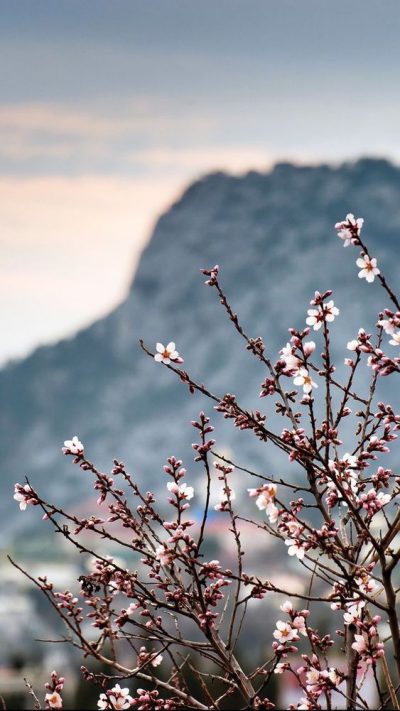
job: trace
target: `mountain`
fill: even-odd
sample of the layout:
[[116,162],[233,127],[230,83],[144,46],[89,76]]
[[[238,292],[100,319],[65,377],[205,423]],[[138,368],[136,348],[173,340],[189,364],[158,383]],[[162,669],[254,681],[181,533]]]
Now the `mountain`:
[[[40,348],[24,360],[9,365],[0,372],[0,449],[1,453],[0,506],[4,532],[10,536],[38,519],[36,510],[19,517],[12,498],[13,483],[28,475],[36,488],[63,503],[91,496],[86,476],[59,452],[63,441],[76,433],[85,444],[88,456],[108,471],[114,457],[122,459],[145,488],[165,486],[161,467],[168,455],[183,456],[196,480],[198,465],[191,464],[193,431],[189,423],[202,407],[212,414],[211,404],[187,391],[172,374],[143,354],[138,343],[141,336],[152,349],[156,341],[175,341],[185,360],[185,369],[220,394],[235,392],[244,405],[264,409],[270,404],[257,398],[265,374],[260,364],[246,352],[219,305],[214,290],[206,287],[198,269],[220,263],[222,282],[249,335],[262,336],[273,359],[288,339],[288,326],[302,327],[314,290],[334,289],[334,298],[342,313],[333,326],[338,346],[344,346],[360,326],[373,326],[378,311],[389,304],[379,285],[357,280],[356,249],[343,249],[332,226],[349,211],[365,218],[364,236],[392,284],[398,279],[398,261],[395,257],[400,231],[400,169],[384,160],[364,159],[338,166],[301,167],[284,163],[267,173],[250,172],[240,178],[216,172],[194,183],[158,222],[125,301],[109,315],[78,334],[55,345]],[[219,448],[233,451],[238,460],[265,468],[286,466],[271,447],[259,445],[249,433],[237,432],[214,413],[213,420],[218,421],[216,436]],[[343,352],[338,351],[339,362],[343,362]]]

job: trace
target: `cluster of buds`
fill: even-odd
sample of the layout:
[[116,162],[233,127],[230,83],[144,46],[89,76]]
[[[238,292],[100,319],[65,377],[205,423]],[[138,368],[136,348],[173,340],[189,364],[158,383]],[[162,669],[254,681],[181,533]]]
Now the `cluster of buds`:
[[306,655],[302,655],[305,664],[297,669],[297,674],[301,676],[305,675],[305,685],[309,700],[317,698],[322,694],[337,687],[343,679],[344,674],[332,667],[323,669],[321,666],[320,661],[317,655],[313,654],[311,658]]
[[340,221],[335,224],[335,229],[339,238],[344,242],[344,247],[351,245],[357,246],[359,243],[359,238],[364,222],[363,218],[355,218],[352,213],[347,213],[345,220]]
[[84,446],[77,436],[73,436],[71,440],[66,440],[62,449],[63,455],[72,455],[77,459],[74,461],[78,462],[80,458],[82,458],[84,454]]
[[47,692],[45,696],[45,703],[47,709],[63,709],[63,700],[61,696],[61,692],[63,689],[65,681],[64,677],[59,677],[56,671],[51,672],[51,679],[50,683],[46,683],[45,686]]
[[384,644],[379,641],[379,637],[377,629],[377,625],[381,618],[377,615],[369,619],[364,619],[362,623],[361,621],[356,622],[358,633],[355,634],[355,641],[352,645],[352,647],[367,665],[375,664],[377,660],[384,656]]
[[97,705],[100,710],[103,711],[110,709],[114,709],[120,711],[124,711],[134,705],[135,701],[129,692],[129,688],[121,688],[119,684],[116,684],[112,689],[108,690],[104,693],[101,692]]
[[35,493],[29,484],[22,485],[17,482],[14,487],[14,494],[13,498],[18,502],[19,506],[22,511],[26,509],[27,505],[38,505],[39,503],[38,499]]
[[241,430],[253,430],[255,435],[261,440],[266,441],[267,439],[267,435],[265,431],[265,426],[266,416],[261,414],[258,410],[250,413],[243,411],[237,404],[235,395],[228,393],[221,400],[218,405],[215,406],[215,410],[223,414],[224,419],[232,419],[236,427]]
[[200,443],[193,443],[192,448],[197,452],[197,456],[195,457],[195,461],[204,461],[209,451],[211,450],[215,443],[215,439],[207,439],[207,436],[214,431],[214,427],[210,423],[210,419],[204,412],[200,412],[199,419],[191,422],[192,426],[200,431]]
[[333,322],[336,316],[340,313],[338,308],[335,305],[333,300],[327,301],[325,300],[333,293],[330,289],[321,294],[318,290],[315,293],[314,298],[310,301],[310,305],[318,307],[315,309],[309,309],[307,313],[306,324],[311,327],[316,331],[319,330],[324,323],[329,323]]
[[367,492],[360,495],[359,500],[362,506],[366,511],[369,519],[371,518],[388,503],[391,501],[391,494],[384,494],[381,490],[377,493],[373,487]]
[[79,599],[70,592],[67,590],[63,592],[55,592],[54,595],[55,599],[58,600],[57,607],[64,610],[65,614],[69,617],[73,617],[76,621],[80,622],[83,620],[82,613],[82,609],[79,605]]
[[[136,696],[132,699],[131,704],[135,709],[139,709],[141,711],[174,711],[178,707],[176,702],[173,698],[169,699],[165,699],[161,698],[158,691],[156,690],[151,691],[140,688],[136,689]],[[123,708],[129,708],[128,706]]]
[[393,358],[386,356],[384,352],[379,348],[375,348],[373,352],[368,359],[368,364],[372,369],[374,371],[378,373],[378,375],[385,377],[390,375],[394,372],[400,372],[400,358],[397,357]]
[[200,270],[204,275],[209,277],[209,279],[205,281],[205,284],[209,286],[214,286],[217,284],[218,280],[219,269],[219,265],[215,265],[213,268],[209,269],[202,269]]

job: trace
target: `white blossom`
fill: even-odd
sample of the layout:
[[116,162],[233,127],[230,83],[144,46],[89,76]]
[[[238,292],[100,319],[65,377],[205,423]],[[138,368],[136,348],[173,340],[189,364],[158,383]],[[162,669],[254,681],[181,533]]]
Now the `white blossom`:
[[49,709],[62,709],[63,703],[61,695],[56,691],[52,691],[54,692],[47,693],[45,696],[45,700],[48,705]]
[[354,635],[356,641],[352,644],[352,648],[360,654],[366,651],[367,651],[367,647],[366,642],[363,635],[357,634]]
[[285,347],[280,350],[281,358],[285,364],[285,369],[289,371],[297,370],[300,364],[300,359],[293,354],[293,347],[288,342]]
[[320,671],[315,668],[311,667],[310,668],[306,674],[306,682],[308,686],[313,686],[318,684],[320,677]]
[[280,610],[286,613],[290,614],[293,610],[293,606],[290,600],[286,600],[281,606],[280,604]]
[[307,309],[308,316],[306,319],[306,324],[313,327],[314,330],[319,330],[321,327],[324,321],[329,322],[333,322],[335,317],[340,313],[339,309],[334,305],[334,301],[330,299],[330,301],[316,309]]
[[162,662],[163,660],[163,656],[160,654],[159,653],[156,657],[152,658],[151,662],[151,666],[155,668],[159,666]]
[[277,506],[275,504],[271,503],[266,508],[266,514],[268,517],[270,524],[272,524],[276,522],[279,516],[279,510]]
[[174,557],[174,553],[171,550],[164,546],[161,546],[156,549],[155,554],[156,559],[162,564],[160,565],[167,565],[171,563]]
[[179,362],[183,362],[179,355],[178,351],[176,351],[175,344],[174,342],[169,342],[167,346],[164,346],[161,342],[156,343],[156,348],[157,352],[154,357],[155,361],[165,363],[163,364],[168,364],[172,361],[177,361],[179,358]]
[[392,319],[382,319],[377,322],[377,325],[381,326],[387,334],[391,334],[394,333],[395,329],[395,324],[394,324]]
[[175,482],[167,482],[167,488],[171,493],[176,495],[181,499],[185,499],[189,500],[193,498],[194,494],[194,490],[193,487],[187,485],[185,482],[179,485]]
[[287,668],[287,667],[286,663],[278,662],[280,663],[277,663],[274,669],[274,673],[277,674],[282,674]]
[[362,610],[365,605],[365,600],[359,600],[346,604],[346,610],[343,615],[344,621],[346,625],[354,624],[357,620],[361,619]]
[[314,341],[304,342],[303,348],[305,356],[309,357],[314,351],[316,347],[316,345]]
[[116,684],[107,694],[103,693],[101,694],[97,704],[99,709],[103,710],[108,709],[115,709],[118,711],[124,711],[129,708],[133,703],[133,698],[129,694],[129,688],[121,688],[119,684]]
[[392,335],[392,337],[389,341],[390,344],[394,346],[400,346],[400,331],[396,332],[398,333],[393,332],[391,335]]
[[371,259],[368,255],[364,254],[363,256],[359,257],[356,261],[357,266],[361,269],[357,276],[360,278],[365,278],[371,284],[374,280],[376,275],[380,275],[380,271],[377,267],[377,261],[375,257]]
[[77,436],[73,436],[71,440],[64,441],[64,447],[62,450],[64,454],[83,455],[84,450],[84,446]]
[[17,483],[14,488],[15,488],[15,492],[13,497],[19,504],[20,510],[23,511],[25,510],[30,501],[32,491],[31,487],[27,484],[21,485]]
[[284,544],[288,546],[288,552],[289,556],[296,556],[300,560],[304,560],[305,550],[302,542],[296,539],[287,539]]
[[335,228],[337,232],[338,237],[344,241],[344,247],[346,247],[353,243],[356,237],[360,235],[362,227],[364,223],[364,218],[355,218],[352,213],[347,213],[345,220],[339,222],[335,224]]
[[312,390],[312,388],[317,388],[318,386],[312,379],[305,367],[300,368],[293,381],[294,385],[302,386],[304,393],[309,394]]
[[219,511],[227,511],[229,506],[229,501],[232,501],[236,499],[236,493],[232,488],[228,487],[229,491],[229,498],[225,487],[221,489],[221,490],[219,503],[214,506],[214,510]]
[[288,623],[278,620],[276,624],[276,629],[273,633],[274,638],[281,642],[285,642],[298,639],[297,631],[291,627],[292,626]]
[[304,616],[300,615],[299,615],[294,618],[294,619],[292,623],[293,627],[301,634],[304,636],[307,636],[306,621]]

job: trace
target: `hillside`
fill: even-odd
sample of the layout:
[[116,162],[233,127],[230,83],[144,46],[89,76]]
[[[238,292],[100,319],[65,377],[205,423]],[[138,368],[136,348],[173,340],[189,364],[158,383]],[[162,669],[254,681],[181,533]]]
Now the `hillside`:
[[[193,184],[158,222],[125,301],[109,315],[73,337],[53,346],[40,348],[27,358],[0,371],[0,448],[1,454],[0,505],[4,533],[11,535],[28,522],[38,519],[37,512],[29,512],[23,523],[12,503],[13,483],[28,474],[35,486],[64,502],[91,495],[86,481],[59,452],[64,439],[76,433],[85,444],[88,455],[109,470],[114,456],[122,459],[147,488],[158,487],[165,458],[173,453],[190,462],[191,421],[201,407],[212,409],[197,396],[190,396],[172,375],[144,355],[137,342],[142,337],[153,348],[155,341],[174,340],[185,359],[185,368],[221,394],[234,391],[246,405],[266,406],[257,397],[264,374],[259,363],[253,362],[226,320],[212,290],[205,287],[198,268],[220,263],[222,280],[250,335],[262,335],[272,355],[286,342],[288,325],[303,326],[308,303],[315,289],[333,288],[337,305],[341,308],[340,340],[344,345],[359,326],[373,325],[367,311],[376,312],[388,304],[378,286],[357,280],[356,253],[342,249],[332,225],[350,211],[365,218],[365,236],[393,284],[398,280],[398,260],[393,259],[400,235],[400,169],[385,161],[366,159],[339,166],[298,167],[282,163],[266,174],[251,172],[239,178],[216,172]],[[250,434],[234,432],[223,423],[216,433],[220,448],[233,449],[238,459],[268,468],[279,463],[274,452],[253,442]]]

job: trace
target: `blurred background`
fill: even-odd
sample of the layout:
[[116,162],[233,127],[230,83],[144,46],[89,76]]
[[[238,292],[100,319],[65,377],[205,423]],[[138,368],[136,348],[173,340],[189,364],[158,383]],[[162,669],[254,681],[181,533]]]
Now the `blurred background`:
[[[219,262],[225,284],[251,335],[263,335],[273,355],[287,342],[287,326],[301,327],[314,289],[334,288],[341,310],[352,304],[340,326],[338,350],[361,326],[372,325],[377,311],[387,305],[377,288],[358,283],[353,256],[342,252],[331,226],[350,210],[365,217],[369,242],[392,281],[399,277],[394,254],[400,227],[399,113],[400,8],[397,0],[338,0],[334,3],[290,0],[201,0],[95,0],[20,0],[0,6],[0,322],[1,480],[0,639],[0,693],[16,700],[20,692],[20,668],[46,670],[76,664],[62,645],[42,645],[33,640],[55,634],[56,623],[43,602],[9,565],[5,553],[11,553],[36,574],[47,572],[61,590],[81,573],[83,563],[64,550],[34,510],[21,514],[12,498],[13,484],[28,475],[41,492],[67,506],[79,500],[82,516],[96,511],[89,485],[59,453],[64,440],[77,433],[99,465],[109,470],[113,457],[123,458],[138,480],[159,490],[161,465],[173,453],[190,461],[191,420],[205,403],[187,394],[139,351],[137,339],[175,341],[191,373],[221,393],[236,391],[246,406],[261,407],[257,396],[265,374],[242,351],[213,298],[203,286],[198,269]],[[218,421],[220,448],[261,469],[287,471],[288,463],[242,434],[238,436]],[[218,520],[209,531],[217,550],[230,554]],[[285,585],[301,585],[296,568],[285,563]],[[266,565],[264,540],[252,563],[261,575]],[[259,639],[260,656],[265,652],[265,639]]]

